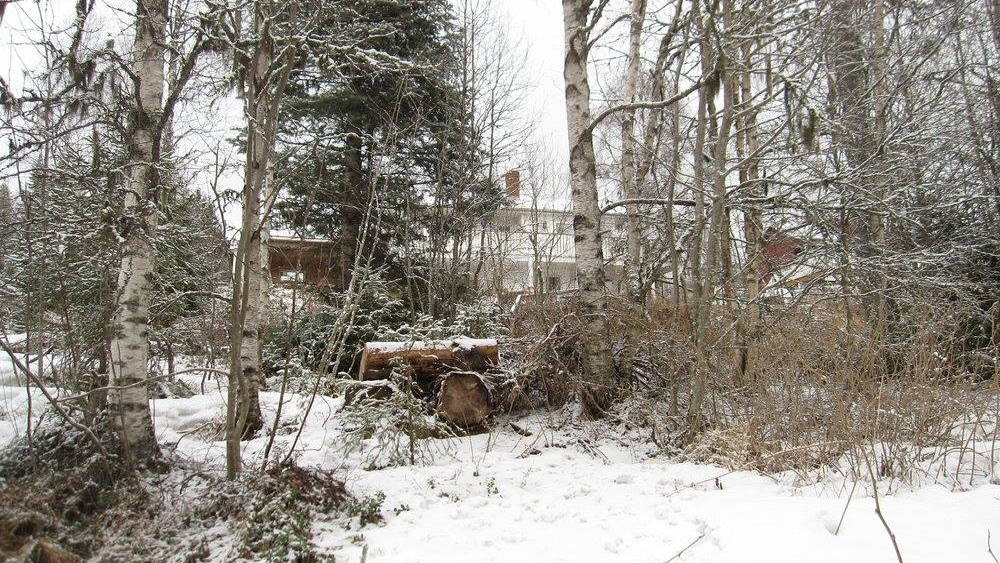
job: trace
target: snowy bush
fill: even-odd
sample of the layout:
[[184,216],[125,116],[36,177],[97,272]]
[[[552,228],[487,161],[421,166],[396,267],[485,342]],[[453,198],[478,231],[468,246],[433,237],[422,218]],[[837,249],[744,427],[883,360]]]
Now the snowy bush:
[[381,341],[405,341],[444,340],[459,337],[482,338],[494,338],[506,336],[510,331],[504,322],[505,314],[498,304],[487,301],[458,305],[454,320],[435,318],[425,314],[417,314],[412,320],[403,322],[396,326],[385,326],[375,334],[375,339]]
[[[365,281],[357,295],[337,294],[331,300],[333,304],[324,305],[314,310],[300,312],[293,316],[285,315],[280,324],[271,328],[266,335],[262,347],[263,365],[265,373],[271,376],[270,386],[274,387],[274,377],[281,374],[288,363],[290,381],[294,382],[324,368],[320,364],[326,350],[331,344],[332,331],[344,306],[352,307],[351,322],[347,323],[343,337],[343,345],[328,356],[330,364],[327,369],[337,365],[341,372],[354,373],[360,360],[360,353],[365,343],[377,339],[378,335],[402,324],[410,316],[401,300],[393,295],[391,285],[384,278],[381,272],[376,270],[365,275]],[[293,384],[290,389],[301,389],[301,386]]]
[[329,472],[304,468],[287,464],[274,467],[263,475],[248,477],[239,485],[246,488],[242,494],[248,497],[239,522],[237,535],[242,545],[241,550],[244,557],[269,561],[293,561],[305,563],[324,560],[316,552],[312,540],[311,526],[314,513],[318,511],[326,513],[340,509],[349,499],[342,482]]

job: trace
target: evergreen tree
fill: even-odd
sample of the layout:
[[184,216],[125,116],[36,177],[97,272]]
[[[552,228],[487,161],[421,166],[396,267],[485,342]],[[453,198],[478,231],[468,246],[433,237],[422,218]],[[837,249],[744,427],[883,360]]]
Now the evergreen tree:
[[[456,47],[456,20],[448,2],[441,0],[402,2],[379,0],[356,0],[348,3],[343,12],[331,16],[330,26],[365,31],[360,49],[332,50],[328,56],[304,62],[295,75],[284,122],[287,162],[279,173],[289,190],[280,207],[285,221],[309,234],[330,237],[340,241],[339,282],[346,285],[355,256],[372,254],[376,267],[388,266],[390,279],[399,279],[404,273],[403,249],[424,237],[456,236],[454,221],[442,221],[443,214],[433,214],[432,203],[453,208],[462,185],[483,188],[483,184],[463,180],[469,166],[463,166],[475,152],[466,111],[462,106]],[[363,247],[358,244],[366,211],[374,200],[379,214],[376,230]],[[496,208],[500,198],[491,198],[488,207]],[[462,146],[473,147],[461,154]]]

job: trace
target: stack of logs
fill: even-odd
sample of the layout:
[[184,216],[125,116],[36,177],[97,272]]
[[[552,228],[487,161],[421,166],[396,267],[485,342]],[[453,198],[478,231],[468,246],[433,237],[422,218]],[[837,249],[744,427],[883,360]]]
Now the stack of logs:
[[402,342],[370,342],[365,345],[359,370],[359,379],[364,382],[373,382],[389,378],[395,365],[402,365],[405,374],[412,378],[416,388],[425,398],[434,398],[437,415],[452,423],[467,428],[480,426],[491,412],[491,400],[485,377],[487,373],[498,365],[498,342],[494,339],[478,339],[458,338],[453,340]]

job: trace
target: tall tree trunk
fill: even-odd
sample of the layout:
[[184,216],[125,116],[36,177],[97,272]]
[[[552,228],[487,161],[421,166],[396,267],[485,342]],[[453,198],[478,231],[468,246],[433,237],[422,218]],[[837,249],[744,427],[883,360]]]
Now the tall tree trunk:
[[[627,254],[625,264],[625,285],[627,298],[636,303],[642,303],[644,296],[642,289],[640,211],[638,203],[630,203],[626,206],[627,212],[627,223],[626,238]],[[641,62],[640,55],[640,45],[646,10],[646,0],[632,0],[628,58],[624,95],[624,103],[635,103]],[[622,141],[623,145],[621,166],[622,170],[623,194],[626,199],[636,199],[641,197],[640,180],[637,176],[635,126],[636,109],[631,108],[624,111],[622,125]]]
[[154,255],[153,237],[156,231],[158,211],[156,198],[159,180],[157,165],[160,154],[159,142],[164,84],[165,33],[167,14],[167,0],[138,0],[136,8],[136,29],[135,48],[138,58],[134,65],[136,94],[133,99],[135,104],[129,112],[129,165],[125,176],[125,244],[117,282],[119,301],[113,320],[114,329],[111,345],[113,381],[118,390],[112,395],[122,440],[127,454],[138,461],[158,454],[152,423],[146,380],[149,351],[149,313]]
[[[243,301],[242,327],[239,349],[240,372],[245,380],[246,392],[242,394],[238,403],[244,420],[241,435],[242,439],[253,438],[263,425],[259,403],[259,391],[262,384],[261,361],[261,317],[263,301],[263,276],[261,218],[260,212],[261,190],[252,188],[244,191],[244,228],[250,228],[251,232],[242,265]],[[257,166],[262,155],[258,146],[248,151],[248,159],[254,159],[253,165]]]
[[764,190],[759,178],[759,144],[756,125],[756,110],[753,106],[753,94],[751,76],[751,44],[748,39],[742,46],[743,68],[740,72],[740,101],[741,105],[737,147],[741,152],[740,182],[749,194],[752,202],[744,214],[743,232],[745,241],[746,272],[745,279],[745,293],[746,309],[740,317],[738,355],[736,363],[738,376],[744,380],[754,369],[751,347],[751,338],[756,329],[756,325],[759,315],[759,300],[764,269],[764,251],[761,203],[757,200],[764,196]]
[[349,283],[356,254],[363,250],[358,248],[358,243],[363,215],[361,210],[368,200],[364,189],[363,166],[363,141],[361,135],[355,131],[345,135],[344,178],[345,201],[350,202],[342,210],[342,229],[340,245],[340,253],[341,289],[346,289]]
[[268,131],[269,90],[264,83],[268,71],[274,61],[274,47],[270,37],[261,37],[255,56],[253,72],[248,85],[247,100],[249,112],[247,158],[245,168],[244,204],[240,243],[246,242],[243,260],[236,267],[242,275],[237,278],[243,285],[241,293],[242,302],[233,305],[242,308],[240,328],[239,355],[240,373],[245,381],[246,391],[240,394],[241,438],[252,438],[263,426],[258,396],[262,381],[261,366],[261,316],[263,289],[263,273],[266,265],[262,263],[262,219],[261,214],[262,196],[268,188],[267,183],[270,167],[269,163],[273,140]]
[[584,334],[582,400],[585,414],[594,417],[601,416],[609,403],[612,378],[611,352],[606,313],[607,298],[598,191],[596,181],[596,162],[591,128],[590,91],[587,68],[591,0],[563,0],[565,43],[564,75],[570,157],[571,202],[574,217],[573,221],[575,260],[579,302]]
[[[723,232],[731,227],[725,222],[727,217],[726,178],[726,160],[734,109],[734,83],[729,77],[725,56],[721,49],[715,51],[708,42],[711,35],[706,24],[702,29],[703,58],[706,63],[718,57],[716,64],[719,71],[718,77],[706,86],[705,105],[710,107],[717,88],[721,85],[723,89],[723,105],[722,120],[715,135],[712,154],[708,159],[708,169],[703,172],[706,190],[711,184],[711,218],[708,228],[705,263],[700,276],[694,331],[696,349],[698,358],[689,407],[689,425],[692,433],[699,432],[703,424],[701,408],[707,390],[709,333],[712,306],[714,301],[716,269],[721,255],[721,241],[724,237]],[[731,18],[731,3],[724,0],[723,5],[725,26],[728,31]],[[703,156],[696,152],[696,159]]]
[[[884,206],[887,181],[886,175],[885,154],[887,107],[887,69],[884,21],[884,0],[874,0],[875,4],[872,19],[872,31],[874,39],[872,58],[873,81],[872,94],[873,99],[874,125],[873,138],[871,142],[874,160],[873,167],[872,192],[876,199],[874,206],[868,217],[871,240],[875,252],[880,253],[885,252],[885,228],[881,215]],[[884,272],[875,272],[876,289],[874,321],[878,331],[884,333],[887,329],[887,281]]]
[[233,270],[234,280],[230,319],[230,369],[227,416],[227,478],[232,479],[242,470],[240,440],[256,433],[262,426],[258,393],[261,383],[260,358],[261,315],[263,303],[264,271],[262,244],[263,211],[269,213],[277,187],[271,184],[271,157],[274,146],[277,118],[295,53],[292,47],[286,48],[280,61],[276,57],[273,23],[276,11],[283,9],[271,2],[260,1],[254,4],[254,29],[256,39],[247,80],[244,111],[247,122],[247,156],[244,175],[242,224]]
[[[693,304],[690,314],[693,323],[700,317],[699,312],[702,302],[701,288],[702,284],[703,239],[705,234],[706,218],[705,203],[707,188],[705,165],[705,155],[706,139],[708,135],[710,98],[717,92],[717,82],[702,85],[698,90],[698,99],[692,173],[693,171],[694,212],[695,216],[689,252],[689,265],[692,290],[691,300]],[[695,2],[692,9],[693,13],[692,18],[697,28],[702,75],[707,74],[712,65],[712,57],[704,29],[705,25],[700,9],[700,3]]]
[[[858,286],[867,284],[870,289],[874,284],[870,271],[849,271],[857,261],[851,261],[851,252],[871,255],[872,249],[870,230],[874,225],[869,216],[864,222],[858,215],[856,199],[872,194],[868,175],[864,169],[872,149],[871,105],[866,47],[862,38],[863,22],[858,12],[861,5],[853,0],[836,0],[831,3],[829,62],[832,72],[831,96],[839,118],[839,126],[833,134],[846,155],[846,168],[860,187],[859,194],[855,194],[845,186],[841,191],[841,204],[843,208],[841,226],[842,263],[846,266],[842,271],[841,282],[846,297],[856,288],[869,295],[863,287],[855,288],[849,286],[849,281]],[[868,320],[872,320],[872,313],[878,309],[873,305],[869,310]],[[867,298],[868,305],[872,305],[872,300]]]

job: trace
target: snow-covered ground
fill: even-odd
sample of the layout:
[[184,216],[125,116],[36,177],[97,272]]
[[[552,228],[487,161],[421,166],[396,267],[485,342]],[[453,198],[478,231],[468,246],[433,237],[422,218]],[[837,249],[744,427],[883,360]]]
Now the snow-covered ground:
[[[795,488],[753,473],[736,473],[714,480],[725,471],[709,466],[633,460],[616,456],[607,464],[572,448],[546,448],[541,454],[521,459],[508,450],[487,457],[479,467],[470,459],[428,468],[401,468],[356,475],[355,489],[384,491],[389,512],[387,525],[365,531],[370,561],[665,561],[672,560],[711,562],[893,561],[895,551],[876,514],[872,498],[858,491],[848,507],[839,534],[835,534],[849,491],[839,487]],[[985,484],[970,491],[953,493],[936,486],[898,493],[882,499],[884,516],[893,528],[906,562],[990,561],[986,546],[987,530],[1000,531],[1000,487]],[[404,504],[409,510],[393,516],[391,508]]]
[[[380,499],[385,523],[349,530],[328,521],[314,524],[316,541],[340,561],[359,562],[366,546],[368,562],[429,562],[585,561],[788,562],[895,561],[891,540],[876,513],[870,483],[859,483],[840,477],[826,477],[805,486],[792,475],[771,476],[649,457],[651,446],[616,437],[607,426],[582,424],[554,415],[532,415],[517,422],[532,434],[527,437],[505,426],[489,434],[431,441],[436,453],[432,465],[366,470],[361,452],[344,453],[340,419],[341,399],[317,397],[297,447],[299,463],[338,469],[358,498]],[[993,551],[1000,554],[1000,486],[981,476],[960,487],[941,479],[914,486],[880,482],[882,512],[907,563],[994,561],[987,544],[988,533],[996,536]],[[209,393],[188,398],[153,401],[158,436],[164,448],[197,462],[221,468],[225,454],[218,434],[223,413],[222,389],[211,380]],[[6,442],[23,429],[24,388],[0,387],[0,441]],[[300,420],[307,399],[294,395],[287,400],[274,450],[284,452],[295,437],[293,422]],[[267,439],[259,438],[246,443],[244,454],[251,466],[259,460]],[[265,416],[272,419],[279,395],[262,394]]]

